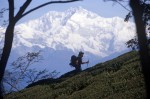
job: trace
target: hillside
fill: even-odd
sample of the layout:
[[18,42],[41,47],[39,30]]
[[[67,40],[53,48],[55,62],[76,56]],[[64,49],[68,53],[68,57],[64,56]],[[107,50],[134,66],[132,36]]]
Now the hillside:
[[20,91],[21,92],[12,93],[8,95],[5,96],[5,99],[144,99],[145,97],[145,92],[144,85],[143,76],[141,72],[141,69],[139,61],[139,57],[137,53],[138,52],[133,51],[129,52],[111,60],[96,65],[83,71],[80,73],[76,74],[72,72],[70,72],[61,76],[60,78],[56,79],[48,79],[42,80],[30,85],[25,89]]

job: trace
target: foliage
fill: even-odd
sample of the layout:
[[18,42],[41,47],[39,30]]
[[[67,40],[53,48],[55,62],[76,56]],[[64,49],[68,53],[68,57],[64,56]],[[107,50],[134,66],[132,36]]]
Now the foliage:
[[144,2],[141,1],[141,5],[143,8],[143,20],[145,23],[145,28],[147,29],[147,33],[150,33],[150,4],[146,2],[148,1],[146,0],[144,0]]
[[130,21],[128,20],[132,17],[131,14],[132,16],[131,12],[131,10],[126,16],[124,20],[126,22]]
[[[15,91],[19,91],[20,89],[20,85],[23,87],[23,85],[21,85],[23,83],[29,85],[27,84],[33,83],[39,80],[48,78],[52,78],[56,76],[57,76],[58,73],[55,71],[54,71],[50,73],[45,69],[37,71],[36,69],[32,68],[31,69],[31,65],[42,60],[42,56],[40,55],[40,51],[36,52],[29,52],[23,56],[18,58],[17,60],[12,63],[12,67],[13,67],[11,71],[10,70],[6,70],[5,75],[3,81],[4,85],[5,93],[9,93]],[[7,89],[6,87],[7,85]]]
[[127,47],[128,48],[132,48],[130,49],[135,50],[139,49],[138,41],[136,37],[134,37],[134,38],[130,40],[125,43]]
[[6,95],[4,99],[129,99],[144,99],[146,95],[145,94],[145,88],[144,83],[143,76],[141,72],[141,66],[139,62],[139,57],[137,52],[136,51],[132,51],[118,57],[112,60],[107,61],[103,63],[98,64],[81,72],[77,74],[72,76],[68,75],[61,77],[57,79],[47,79],[47,83],[43,82],[44,84],[40,83],[36,83],[36,85],[31,87],[29,87],[19,92]]

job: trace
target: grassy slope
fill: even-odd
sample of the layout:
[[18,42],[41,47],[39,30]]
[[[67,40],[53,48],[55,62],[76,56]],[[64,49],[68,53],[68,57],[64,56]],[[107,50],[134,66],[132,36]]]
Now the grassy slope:
[[71,73],[71,72],[65,75],[64,75],[60,78],[55,80],[51,79],[43,80],[31,85],[27,88],[19,92],[7,95],[4,99],[129,99],[144,99],[145,97],[145,92],[144,85],[143,76],[141,72],[141,66],[140,68],[139,58],[136,52],[129,52],[114,59],[103,63],[97,64],[97,65],[82,72],[77,74]]

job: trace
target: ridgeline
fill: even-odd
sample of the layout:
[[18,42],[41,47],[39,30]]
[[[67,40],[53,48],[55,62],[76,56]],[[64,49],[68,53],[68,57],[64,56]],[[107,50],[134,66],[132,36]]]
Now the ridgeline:
[[111,60],[98,64],[79,73],[74,73],[76,72],[72,71],[63,75],[59,78],[55,79],[49,79],[41,80],[35,83],[29,85],[24,89],[18,92],[12,93],[5,96],[4,99],[144,99],[146,98],[145,91],[144,80],[139,59],[139,54],[135,51],[131,51]]

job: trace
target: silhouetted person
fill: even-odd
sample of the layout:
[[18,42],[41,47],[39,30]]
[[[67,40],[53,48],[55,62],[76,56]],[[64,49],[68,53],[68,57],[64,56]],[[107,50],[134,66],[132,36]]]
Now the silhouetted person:
[[82,71],[81,66],[81,64],[85,64],[89,63],[89,61],[85,62],[82,61],[82,56],[83,58],[84,53],[80,51],[77,58],[76,63],[76,64],[75,68],[77,72],[78,72]]

